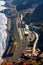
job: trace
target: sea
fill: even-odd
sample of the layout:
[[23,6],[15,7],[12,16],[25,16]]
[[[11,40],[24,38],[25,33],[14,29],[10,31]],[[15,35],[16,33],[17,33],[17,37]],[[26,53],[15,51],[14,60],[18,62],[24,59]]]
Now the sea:
[[5,14],[3,13],[1,13],[1,11],[5,11],[4,10],[8,8],[6,6],[5,8],[5,3],[7,2],[1,0],[0,3],[0,62],[2,61],[2,56],[5,50],[6,46],[7,33],[6,31],[7,29],[7,24],[6,26],[7,22],[7,18]]

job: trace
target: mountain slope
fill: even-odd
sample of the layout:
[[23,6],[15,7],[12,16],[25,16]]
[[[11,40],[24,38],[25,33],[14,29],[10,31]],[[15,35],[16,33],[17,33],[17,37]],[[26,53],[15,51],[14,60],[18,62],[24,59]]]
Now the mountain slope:
[[38,5],[43,3],[43,0],[18,0],[20,1],[15,0],[15,1],[12,2],[17,5],[17,10],[20,11],[33,7],[36,8]]
[[38,6],[34,12],[33,13],[31,17],[32,22],[37,23],[43,23],[42,20],[43,22],[43,4],[39,6]]
[[19,5],[26,1],[27,0],[13,0],[13,2],[12,3],[16,5]]
[[43,22],[43,4],[41,4],[41,5],[37,7],[33,13],[31,15],[27,14],[26,15],[23,19],[27,24],[31,22],[34,23],[38,23],[42,24]]

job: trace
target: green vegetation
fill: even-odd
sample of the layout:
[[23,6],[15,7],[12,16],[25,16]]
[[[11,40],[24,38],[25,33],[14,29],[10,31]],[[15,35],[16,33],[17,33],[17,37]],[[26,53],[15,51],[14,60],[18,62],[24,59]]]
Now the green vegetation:
[[34,41],[32,41],[32,43],[31,41],[29,45],[27,46],[32,47],[33,47]]
[[43,65],[43,57],[41,58],[42,57],[37,57],[36,59],[36,63],[38,63],[38,65]]
[[19,35],[17,29],[16,23],[13,19],[12,21],[12,39],[13,43],[16,42],[20,43],[19,42]]
[[[34,25],[39,24],[43,24],[43,4],[42,4],[38,6],[32,14],[27,13],[23,19],[27,24],[32,23],[36,24]],[[38,25],[38,27],[39,27],[39,26]]]
[[29,45],[28,43],[28,47],[33,47],[34,43],[36,39],[36,37],[32,42],[31,40]]
[[[29,63],[26,65],[43,65],[43,57],[41,58],[42,57],[37,57],[36,60],[30,60],[32,59],[24,61],[22,60],[21,62],[17,63],[18,62],[13,62],[13,65],[23,65],[25,63]],[[3,61],[1,65],[4,65],[5,61]]]
[[24,20],[26,24],[29,24],[31,21],[31,16],[28,12],[25,16],[24,18],[23,16],[23,22]]
[[[39,59],[40,60],[36,62],[36,60],[31,60],[25,61],[29,64],[26,65],[43,65],[43,62],[41,62],[39,61],[42,60],[43,61],[42,57],[41,59]],[[24,62],[20,63],[17,65],[23,65]]]

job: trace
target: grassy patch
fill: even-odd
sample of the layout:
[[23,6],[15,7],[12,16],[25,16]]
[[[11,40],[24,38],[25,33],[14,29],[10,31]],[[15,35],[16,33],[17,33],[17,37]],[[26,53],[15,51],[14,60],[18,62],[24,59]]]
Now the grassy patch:
[[18,42],[19,44],[20,39],[19,38],[19,34],[17,30],[16,21],[12,20],[12,38],[13,42]]

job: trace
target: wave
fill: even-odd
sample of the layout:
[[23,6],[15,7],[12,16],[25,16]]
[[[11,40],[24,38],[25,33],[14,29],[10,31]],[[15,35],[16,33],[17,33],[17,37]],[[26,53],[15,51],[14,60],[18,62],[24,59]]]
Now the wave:
[[6,31],[7,27],[6,25],[7,23],[7,18],[5,14],[3,13],[1,13],[2,9],[4,11],[6,9],[8,9],[4,6],[6,2],[4,1],[0,1],[0,62],[3,60],[2,57],[3,54],[5,50],[6,46],[7,33]]

